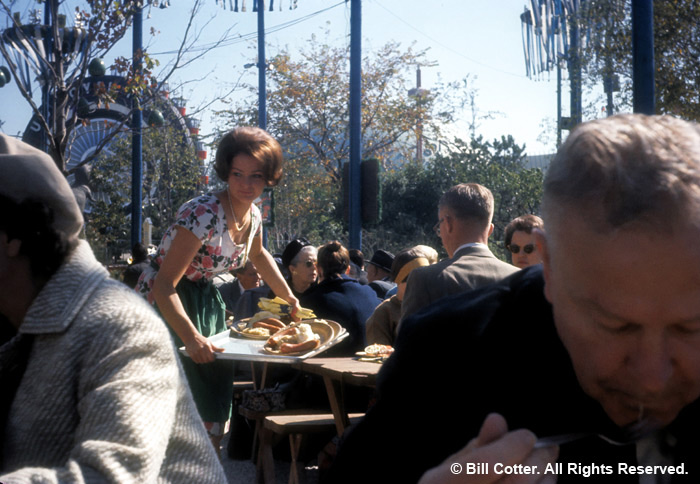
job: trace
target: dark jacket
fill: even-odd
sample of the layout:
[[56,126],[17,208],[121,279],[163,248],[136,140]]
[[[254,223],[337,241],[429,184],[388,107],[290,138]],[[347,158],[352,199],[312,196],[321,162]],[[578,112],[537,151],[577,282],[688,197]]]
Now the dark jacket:
[[[536,266],[521,271],[498,283],[464,294],[447,297],[403,321],[394,353],[384,364],[378,378],[378,400],[359,424],[344,436],[325,482],[339,483],[372,482],[416,482],[425,471],[439,464],[474,438],[489,412],[502,413],[511,429],[526,428],[541,436],[574,432],[600,431],[609,435],[616,428],[596,401],[585,394],[579,385],[567,352],[557,334],[550,306],[544,296],[541,268]],[[560,447],[560,460],[565,470],[557,482],[638,483],[639,476],[618,474],[618,462],[636,465],[635,446],[614,446],[594,437]],[[684,409],[668,430],[679,440],[674,452],[675,465],[684,464],[688,475],[674,476],[673,482],[697,482],[700,466],[695,456],[700,455],[700,406],[697,401]],[[567,463],[612,466],[614,473],[588,478],[568,471]]]
[[354,354],[354,352],[363,350],[366,345],[365,330],[365,322],[372,314],[376,307],[381,301],[372,289],[347,276],[344,275],[340,278],[326,279],[308,290],[301,297],[300,302],[302,307],[312,310],[318,317],[336,321],[348,331],[349,337],[344,341],[340,343],[324,356],[332,355],[337,356],[341,355],[349,356]]

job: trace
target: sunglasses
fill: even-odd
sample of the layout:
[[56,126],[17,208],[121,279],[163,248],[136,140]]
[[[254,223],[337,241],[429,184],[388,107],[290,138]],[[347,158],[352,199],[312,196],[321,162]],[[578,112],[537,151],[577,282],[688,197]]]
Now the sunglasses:
[[300,262],[300,263],[305,265],[308,268],[314,267],[316,264],[316,262],[311,260],[308,260],[304,262]]
[[[528,244],[523,247],[522,248],[525,254],[530,254],[535,251],[535,247],[534,244]],[[515,244],[511,244],[507,247],[513,254],[517,254],[520,252],[521,248],[519,245]]]

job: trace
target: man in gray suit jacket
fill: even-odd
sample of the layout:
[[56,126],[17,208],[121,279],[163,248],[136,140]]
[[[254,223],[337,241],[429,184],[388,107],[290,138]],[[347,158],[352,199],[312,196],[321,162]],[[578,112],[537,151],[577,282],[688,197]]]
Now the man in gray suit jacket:
[[438,208],[438,222],[434,229],[441,239],[449,258],[432,265],[415,269],[409,276],[401,310],[401,320],[448,294],[460,293],[486,285],[499,280],[519,270],[518,268],[495,257],[488,247],[487,242],[493,230],[492,220],[494,209],[494,200],[490,189],[475,183],[466,183],[454,186],[441,197]]

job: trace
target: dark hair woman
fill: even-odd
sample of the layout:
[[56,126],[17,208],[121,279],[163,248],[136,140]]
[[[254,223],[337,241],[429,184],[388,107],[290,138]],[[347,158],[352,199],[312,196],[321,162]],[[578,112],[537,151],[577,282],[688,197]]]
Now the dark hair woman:
[[333,320],[345,327],[349,334],[348,338],[329,351],[334,355],[352,355],[366,346],[365,329],[365,322],[370,317],[380,300],[372,289],[347,276],[350,265],[349,251],[338,241],[333,241],[326,244],[319,249],[317,262],[320,282],[301,296],[301,303],[303,307],[313,310],[318,317]]
[[215,162],[216,174],[227,184],[223,190],[206,194],[187,202],[179,209],[176,221],[166,232],[150,267],[142,274],[137,287],[158,309],[174,334],[176,345],[185,346],[189,358],[183,358],[183,364],[201,416],[217,450],[230,416],[232,397],[233,365],[215,361],[215,353],[223,350],[211,344],[207,337],[225,331],[225,305],[212,280],[217,274],[244,266],[248,259],[252,261],[262,278],[274,293],[298,309],[298,301],[284,280],[273,258],[262,245],[261,214],[254,203],[265,187],[277,185],[282,175],[282,152],[278,142],[260,128],[239,127],[226,134],[218,145]]

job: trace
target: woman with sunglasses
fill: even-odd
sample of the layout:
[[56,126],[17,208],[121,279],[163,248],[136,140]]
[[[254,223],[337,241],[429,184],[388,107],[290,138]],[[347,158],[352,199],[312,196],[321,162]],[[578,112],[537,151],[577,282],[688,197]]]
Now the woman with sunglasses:
[[543,221],[540,217],[529,214],[514,219],[506,226],[505,233],[505,245],[511,255],[513,265],[522,269],[542,262],[542,258],[535,243],[534,229],[543,229],[544,225]]
[[288,283],[294,294],[298,298],[304,293],[316,284],[318,276],[317,263],[317,250],[306,238],[300,238],[292,241],[287,245],[282,255],[282,261],[289,274]]

